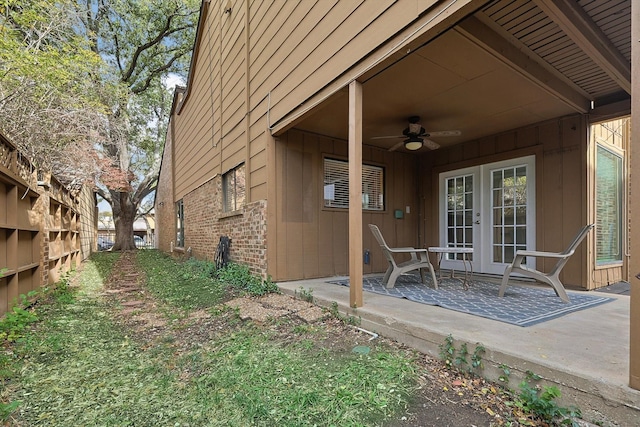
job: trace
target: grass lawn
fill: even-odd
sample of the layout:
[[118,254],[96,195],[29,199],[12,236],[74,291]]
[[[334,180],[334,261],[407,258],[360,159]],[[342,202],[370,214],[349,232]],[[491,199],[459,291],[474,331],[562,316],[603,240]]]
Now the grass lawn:
[[[237,266],[215,278],[209,264],[198,262],[179,263],[155,251],[138,251],[134,257],[146,298],[155,301],[153,309],[162,320],[161,327],[142,333],[123,320],[123,307],[105,291],[111,282],[127,279],[128,272],[118,266],[120,253],[96,253],[72,279],[73,287],[62,286],[28,311],[39,320],[30,324],[30,330],[16,333],[5,344],[0,363],[3,388],[0,395],[3,405],[1,414],[10,424],[23,425],[87,426],[152,426],[253,425],[276,426],[335,425],[343,426],[379,424],[392,414],[403,409],[417,386],[417,369],[411,353],[378,341],[371,344],[369,354],[358,354],[343,348],[335,349],[325,344],[340,339],[324,324],[309,324],[283,319],[260,325],[240,320],[236,312],[221,305],[225,300],[247,293],[260,294],[274,289],[273,285],[254,278]],[[205,311],[211,327],[203,334],[203,328],[194,328],[191,314]],[[149,309],[147,305],[138,305],[133,314],[142,315]]]
[[[301,289],[300,300],[269,294],[278,291],[274,284],[251,275],[246,267],[232,264],[217,272],[211,263],[195,260],[177,261],[153,249],[119,253],[103,252],[95,254],[74,275],[65,277],[53,290],[44,289],[32,305],[32,294],[0,320],[0,421],[6,426],[401,426],[416,425],[433,427],[572,425],[579,411],[557,406],[558,390],[522,383],[519,394],[471,374],[482,370],[482,347],[456,349],[450,336],[441,346],[442,362],[380,337],[370,342],[370,336],[354,327],[358,319],[306,303],[313,296]],[[270,310],[264,321],[252,321],[241,310],[253,304]],[[272,301],[304,307],[314,315],[274,308]]]

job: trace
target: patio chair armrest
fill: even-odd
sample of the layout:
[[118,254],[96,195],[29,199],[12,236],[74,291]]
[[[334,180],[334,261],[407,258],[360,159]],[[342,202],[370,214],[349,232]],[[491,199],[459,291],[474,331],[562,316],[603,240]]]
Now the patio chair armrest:
[[571,255],[569,254],[552,252],[534,251],[525,251],[519,250],[516,252],[516,256],[525,256],[538,257],[561,258],[565,258]]
[[405,248],[388,248],[389,252],[396,253],[418,253],[422,252],[427,253],[427,249],[417,248],[407,247],[403,247]]
[[403,248],[390,248],[387,250],[391,253],[398,254],[405,253],[411,255],[412,260],[418,261],[418,253],[420,256],[420,261],[426,262],[428,258],[428,253],[427,249],[419,248],[405,247]]

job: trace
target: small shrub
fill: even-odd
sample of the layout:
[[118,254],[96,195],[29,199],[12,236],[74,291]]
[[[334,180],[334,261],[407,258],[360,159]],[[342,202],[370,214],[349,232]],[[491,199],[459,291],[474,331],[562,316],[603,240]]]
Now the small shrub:
[[483,364],[482,359],[485,352],[485,347],[479,343],[478,342],[473,353],[471,357],[471,362],[472,360],[471,367],[473,369],[483,369]]
[[550,425],[564,425],[579,426],[573,419],[581,417],[581,412],[578,408],[572,407],[568,408],[559,406],[556,400],[561,396],[560,390],[555,386],[543,386],[541,390],[540,387],[529,384],[533,380],[539,380],[540,377],[528,371],[526,379],[519,384],[520,392],[516,401],[515,405],[524,411],[532,414],[537,417],[542,421]]
[[461,369],[468,364],[467,358],[469,354],[468,350],[467,345],[466,343],[463,343],[460,348],[454,362],[458,369]]
[[10,311],[6,313],[4,318],[0,322],[0,341],[7,341],[12,342],[22,337],[28,325],[38,320],[37,316],[31,312],[19,306],[15,306]]
[[65,304],[69,304],[75,301],[75,297],[74,293],[70,287],[71,279],[71,274],[72,273],[68,272],[62,275],[58,283],[56,283],[55,289],[53,292],[53,296],[58,303]]
[[301,286],[299,290],[300,291],[296,291],[296,296],[300,299],[307,302],[312,303],[313,303],[314,299],[313,294],[313,289],[308,289],[308,290]]
[[333,317],[348,325],[355,326],[359,326],[361,323],[361,317],[356,317],[352,315],[342,315],[339,311],[339,307],[337,302],[333,301],[328,311]]
[[271,281],[270,276],[265,280],[252,274],[246,265],[234,263],[229,263],[224,267],[217,271],[216,275],[218,280],[227,285],[239,290],[244,291],[252,295],[259,296],[271,293],[279,292],[277,285]]
[[447,367],[453,367],[454,359],[456,350],[454,344],[454,340],[452,335],[448,335],[445,339],[444,343],[439,346],[440,352],[440,356],[444,362]]
[[184,262],[185,275],[188,275],[184,278],[190,278],[187,276],[214,278],[216,275],[216,267],[214,263],[209,261],[199,260],[194,258],[190,258]]
[[498,367],[502,370],[502,374],[498,377],[499,381],[503,382],[508,385],[511,372],[510,367],[504,364],[502,364]]

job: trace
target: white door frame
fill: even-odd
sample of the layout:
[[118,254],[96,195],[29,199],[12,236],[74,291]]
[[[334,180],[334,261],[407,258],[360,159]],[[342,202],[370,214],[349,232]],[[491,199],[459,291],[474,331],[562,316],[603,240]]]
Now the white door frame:
[[[499,169],[521,166],[525,166],[527,178],[526,201],[526,250],[535,250],[535,155],[529,156],[444,172],[439,175],[439,246],[447,246],[447,191],[446,184],[448,178],[471,175],[473,176],[473,243],[474,247],[473,262],[473,271],[494,274],[503,274],[506,263],[493,261],[492,193],[492,172]],[[450,260],[443,256],[441,267],[447,269],[463,269],[462,261],[456,260]],[[527,265],[535,269],[535,258],[527,258]]]

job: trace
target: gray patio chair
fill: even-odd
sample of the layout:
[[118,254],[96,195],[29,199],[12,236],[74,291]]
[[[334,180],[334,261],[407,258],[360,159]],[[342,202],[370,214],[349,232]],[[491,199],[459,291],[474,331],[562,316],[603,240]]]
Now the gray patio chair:
[[[571,243],[564,251],[559,253],[549,252],[517,250],[513,262],[508,266],[505,269],[498,296],[503,297],[506,289],[509,284],[508,280],[511,273],[516,272],[526,276],[531,277],[538,281],[548,284],[552,287],[557,295],[565,302],[569,302],[569,298],[562,283],[559,278],[560,273],[564,266],[580,244],[595,224],[589,224],[580,230]],[[538,257],[557,258],[559,262],[547,273],[533,269],[522,265],[526,257]]]
[[[437,289],[437,281],[433,267],[429,260],[427,249],[417,249],[412,247],[392,248],[387,245],[378,227],[372,223],[368,225],[380,246],[389,264],[388,268],[383,279],[383,284],[388,288],[393,288],[398,277],[402,274],[409,271],[419,270],[422,282],[425,283],[423,268],[428,268],[431,272],[434,288]],[[407,261],[399,263],[393,257],[398,254],[409,254],[412,258]]]

